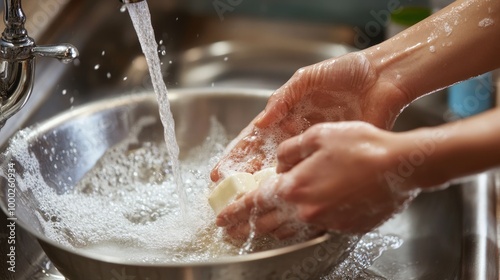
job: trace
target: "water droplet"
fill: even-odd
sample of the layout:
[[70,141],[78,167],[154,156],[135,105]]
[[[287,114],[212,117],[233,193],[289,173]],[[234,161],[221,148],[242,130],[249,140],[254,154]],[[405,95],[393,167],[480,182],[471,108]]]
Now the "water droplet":
[[74,97],[71,97],[70,100],[70,104],[73,104],[74,102]]
[[122,13],[126,11],[126,5],[122,5],[120,8],[120,12],[122,12]]
[[211,87],[214,87],[215,85],[212,81]]
[[485,18],[481,20],[478,24],[479,27],[487,27],[493,25],[494,21],[493,19],[489,18]]
[[171,59],[169,62],[169,64],[172,64],[173,63]]
[[67,94],[67,90],[65,89],[62,90],[62,95],[66,95]]
[[166,51],[165,50],[161,50],[161,54],[162,56],[166,55]]
[[105,56],[105,52],[104,50],[101,52],[101,56]]
[[228,61],[228,57],[226,57],[228,56],[224,57],[224,61]]
[[125,77],[124,76],[123,81],[126,81],[128,78],[129,77]]
[[107,72],[106,76],[109,80],[111,77],[111,73],[109,72]]
[[178,19],[180,18],[176,17],[176,21],[178,21]]
[[163,40],[160,40],[159,43],[159,45],[162,45],[163,44]]
[[100,64],[96,64],[94,67],[94,70],[98,70],[100,68]]
[[450,36],[453,30],[451,26],[447,23],[445,23],[444,26],[444,30],[446,34],[446,36]]
[[433,53],[436,51],[435,47],[436,46],[432,45],[429,47],[429,51]]

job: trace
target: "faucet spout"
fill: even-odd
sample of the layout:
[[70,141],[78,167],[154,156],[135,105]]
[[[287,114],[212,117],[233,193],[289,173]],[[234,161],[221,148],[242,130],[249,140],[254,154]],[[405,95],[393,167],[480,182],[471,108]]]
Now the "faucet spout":
[[20,0],[4,0],[4,16],[5,28],[0,39],[0,129],[4,125],[6,121],[21,109],[27,102],[31,94],[34,82],[35,56],[50,57],[57,58],[63,62],[67,63],[78,57],[78,50],[73,46],[69,44],[65,44],[50,46],[36,46],[34,41],[28,34],[24,26],[26,19],[25,15],[22,9]]

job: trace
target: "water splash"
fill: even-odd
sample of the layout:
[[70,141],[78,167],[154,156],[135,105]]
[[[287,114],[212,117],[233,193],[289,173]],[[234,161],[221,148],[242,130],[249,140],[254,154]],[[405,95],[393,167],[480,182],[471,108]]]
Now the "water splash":
[[175,133],[175,125],[172,114],[170,110],[170,104],[168,98],[168,92],[161,73],[161,66],[157,51],[158,47],[155,38],[150,15],[149,8],[146,1],[142,1],[137,3],[126,4],[132,21],[140,42],[142,50],[146,58],[154,89],[157,99],[159,108],[160,118],[164,128],[164,136],[169,156],[172,161],[172,170],[177,188],[177,194],[179,197],[182,214],[186,216],[187,212],[185,204],[187,200],[185,191],[182,182],[183,182],[180,170],[180,165],[178,160],[179,154],[179,147],[176,140]]
[[348,256],[327,275],[321,278],[321,280],[385,280],[386,278],[368,272],[367,270],[385,251],[399,248],[403,243],[402,239],[393,235],[382,235],[376,231],[373,231],[363,236],[354,249]]

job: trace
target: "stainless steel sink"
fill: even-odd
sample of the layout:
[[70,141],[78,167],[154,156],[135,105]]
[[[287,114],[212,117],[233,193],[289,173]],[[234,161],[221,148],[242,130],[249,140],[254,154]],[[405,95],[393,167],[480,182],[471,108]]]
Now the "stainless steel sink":
[[[351,47],[337,44],[352,41],[352,28],[324,26],[306,22],[286,22],[234,16],[220,22],[219,17],[187,12],[178,1],[149,1],[157,39],[163,41],[160,47],[167,52],[162,56],[164,76],[168,88],[212,87],[216,88],[231,86],[274,89],[285,81],[298,67],[325,59],[337,51],[350,51]],[[128,15],[119,11],[121,6],[117,1],[60,1],[61,12],[50,21],[46,21],[47,29],[40,27],[37,42],[45,44],[63,41],[73,43],[80,51],[80,62],[69,66],[50,61],[39,60],[34,91],[34,97],[18,116],[14,117],[0,133],[0,145],[19,128],[39,122],[76,106],[100,99],[148,91],[151,87],[144,61]],[[420,195],[408,209],[379,228],[382,233],[399,235],[405,242],[399,249],[386,251],[368,270],[388,279],[421,279],[438,280],[445,279],[478,280],[498,279],[498,258],[496,230],[497,224],[495,186],[499,183],[489,174],[481,174],[466,182],[459,182],[445,190]],[[61,275],[53,268],[36,240],[22,228],[18,228],[19,245],[18,272],[15,278],[2,267],[0,274],[1,279],[62,279],[46,276],[42,271],[49,271],[55,275]],[[396,129],[403,130],[440,124],[445,109],[442,95],[436,94],[417,101],[406,110],[398,121]],[[262,48],[253,53],[259,40],[281,53],[288,62],[272,61],[277,66],[270,71],[259,73],[259,67],[271,69],[268,54]],[[39,1],[23,2],[29,19],[29,5]],[[204,68],[205,77],[195,75]],[[7,236],[3,226],[0,237]],[[297,61],[298,53],[307,54]],[[5,221],[6,217],[2,211],[0,218]],[[211,52],[215,48],[218,52]]]

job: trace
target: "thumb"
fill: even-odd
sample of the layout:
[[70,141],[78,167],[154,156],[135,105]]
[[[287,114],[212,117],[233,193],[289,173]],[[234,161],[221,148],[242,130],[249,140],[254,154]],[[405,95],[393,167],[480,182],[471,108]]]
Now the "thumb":
[[304,75],[298,75],[296,74],[285,84],[274,92],[269,99],[265,108],[260,117],[256,118],[255,126],[262,129],[267,127],[275,123],[281,122],[293,109],[299,102],[304,93],[305,88],[301,87],[302,82],[300,77]]

